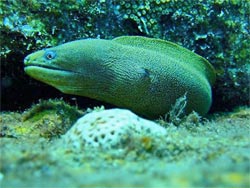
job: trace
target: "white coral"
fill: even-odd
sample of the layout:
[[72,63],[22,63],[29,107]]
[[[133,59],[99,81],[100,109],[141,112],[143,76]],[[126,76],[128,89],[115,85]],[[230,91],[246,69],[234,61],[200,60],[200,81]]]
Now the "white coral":
[[87,114],[78,120],[69,131],[65,134],[64,138],[67,144],[71,144],[76,148],[80,149],[87,146],[94,147],[108,148],[112,147],[121,146],[127,143],[127,141],[141,135],[152,137],[162,136],[166,136],[166,129],[151,121],[141,118],[128,110],[122,109],[109,109],[111,110],[95,111]]

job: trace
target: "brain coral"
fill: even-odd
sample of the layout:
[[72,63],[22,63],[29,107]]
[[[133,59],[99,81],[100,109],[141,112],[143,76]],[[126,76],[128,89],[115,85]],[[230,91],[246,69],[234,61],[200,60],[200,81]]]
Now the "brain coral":
[[68,132],[64,135],[64,139],[66,144],[72,146],[77,149],[81,149],[84,147],[93,147],[108,148],[121,147],[125,145],[134,138],[142,136],[146,136],[154,138],[160,136],[166,137],[167,133],[165,129],[159,125],[153,122],[139,117],[128,110],[122,109],[109,109],[111,110],[94,111],[84,116],[78,120]]

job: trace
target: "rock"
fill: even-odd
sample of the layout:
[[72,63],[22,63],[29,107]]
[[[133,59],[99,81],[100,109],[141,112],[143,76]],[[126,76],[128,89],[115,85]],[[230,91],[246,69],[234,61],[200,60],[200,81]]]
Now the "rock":
[[94,111],[85,115],[76,122],[72,127],[64,136],[64,140],[67,145],[72,146],[77,149],[81,149],[85,147],[93,147],[106,148],[125,147],[127,143],[134,139],[138,137],[148,137],[152,139],[156,138],[159,136],[166,137],[167,133],[166,129],[158,124],[152,121],[147,120],[140,117],[128,110],[115,108],[115,109],[106,110],[100,111]]

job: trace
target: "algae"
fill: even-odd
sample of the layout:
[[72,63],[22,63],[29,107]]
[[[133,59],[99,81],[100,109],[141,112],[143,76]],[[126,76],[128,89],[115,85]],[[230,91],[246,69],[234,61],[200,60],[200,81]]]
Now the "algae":
[[34,137],[42,137],[50,139],[53,139],[54,137],[58,137],[66,132],[70,127],[78,118],[84,114],[83,111],[79,110],[75,107],[71,106],[67,104],[61,100],[55,100],[42,100],[37,104],[33,105],[32,107],[21,113],[14,113],[2,112],[0,120],[1,124],[1,134],[4,138],[6,134],[10,137],[17,137],[17,138],[25,136]]
[[[199,122],[191,127],[189,121],[183,121],[177,126],[168,122],[164,122],[168,135],[167,139],[159,138],[142,137],[135,138],[124,147],[106,150],[100,149],[87,148],[79,151],[65,146],[60,138],[70,127],[70,125],[65,126],[65,131],[57,131],[53,129],[61,130],[63,125],[58,121],[58,125],[52,129],[56,136],[45,136],[41,134],[46,128],[49,133],[52,128],[47,124],[41,121],[45,117],[38,115],[35,119],[32,115],[24,121],[19,122],[23,118],[23,113],[0,113],[1,144],[0,183],[3,187],[87,187],[115,187],[119,186],[126,187],[166,187],[166,186],[177,187],[249,187],[250,161],[249,153],[250,147],[250,108],[243,107],[234,112],[221,114],[215,114],[205,121]],[[50,105],[45,105],[46,107],[39,111],[36,110],[37,114],[49,111],[52,119],[58,120],[56,113],[49,110],[55,110],[58,106],[70,109],[73,114],[79,114],[78,109],[69,106],[61,101],[50,101]],[[25,114],[34,112],[34,106],[25,112]],[[51,104],[55,104],[55,108],[51,108]],[[20,132],[21,128],[28,131]],[[39,121],[42,126],[36,126]]]

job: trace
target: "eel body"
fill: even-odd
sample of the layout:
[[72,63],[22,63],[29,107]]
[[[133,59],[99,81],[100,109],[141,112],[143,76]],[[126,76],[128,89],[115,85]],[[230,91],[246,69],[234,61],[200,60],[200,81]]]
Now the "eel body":
[[150,118],[156,118],[165,114],[169,111],[178,98],[186,94],[187,100],[186,113],[195,111],[202,115],[208,112],[212,101],[212,97],[211,86],[215,79],[215,75],[214,70],[207,60],[196,54],[176,44],[164,40],[135,36],[123,36],[112,40],[92,39],[79,40],[66,43],[58,46],[35,52],[27,56],[24,61],[26,73],[36,79],[52,86],[64,93],[84,96],[113,104],[120,107],[129,109],[140,115]]

